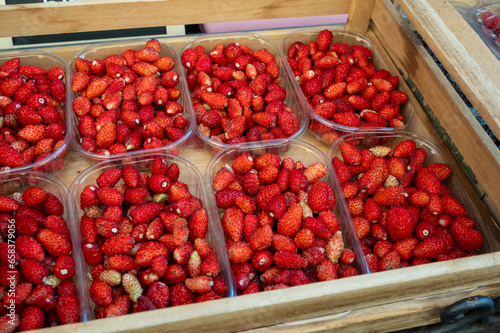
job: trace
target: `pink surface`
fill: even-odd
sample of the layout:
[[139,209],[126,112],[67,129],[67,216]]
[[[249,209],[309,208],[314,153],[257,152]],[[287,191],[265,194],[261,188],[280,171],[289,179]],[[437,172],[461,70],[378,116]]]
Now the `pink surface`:
[[243,21],[224,22],[216,23],[201,24],[200,28],[202,32],[207,33],[232,32],[237,31],[257,30],[268,29],[297,27],[298,28],[317,25],[346,24],[347,14],[343,15],[337,15],[317,16],[290,18]]

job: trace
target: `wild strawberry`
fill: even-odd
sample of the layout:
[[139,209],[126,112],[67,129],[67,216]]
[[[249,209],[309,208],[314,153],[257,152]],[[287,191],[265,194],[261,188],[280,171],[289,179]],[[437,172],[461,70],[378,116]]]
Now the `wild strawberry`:
[[82,250],[84,257],[86,263],[90,266],[95,266],[99,264],[103,261],[103,256],[99,246],[95,244],[91,243],[87,243],[82,246]]
[[57,257],[65,255],[70,255],[71,251],[71,245],[68,239],[56,232],[52,231],[48,229],[43,229],[38,232],[37,237],[38,241],[39,241],[51,256]]
[[447,245],[445,240],[441,238],[435,237],[430,237],[425,239],[414,248],[413,252],[414,256],[422,258],[431,259],[435,259],[439,255],[445,253]]
[[410,139],[406,139],[408,140],[404,140],[397,144],[394,148],[393,157],[409,157],[414,153],[416,149],[416,142]]
[[303,268],[307,266],[307,261],[298,254],[284,251],[278,251],[273,256],[273,260],[276,265],[281,268],[290,269],[298,269]]
[[154,282],[149,288],[146,294],[146,295],[151,301],[154,304],[156,308],[165,308],[168,306],[169,300],[169,289],[167,285],[161,282]]
[[468,227],[464,224],[458,221],[454,221],[452,224],[450,229],[454,239],[458,246],[462,249],[469,252],[474,252],[478,251],[481,247],[484,241],[482,236],[480,232],[474,229]]
[[355,165],[359,164],[361,161],[361,155],[357,148],[349,143],[347,142],[341,142],[340,144],[340,148],[341,154],[345,162],[346,163],[350,164]]
[[83,209],[90,206],[96,206],[100,204],[100,200],[97,196],[97,189],[95,186],[91,185],[87,185],[80,194],[80,207]]
[[252,256],[254,252],[254,251],[249,243],[241,241],[237,241],[239,242],[235,242],[229,246],[228,251],[229,258],[232,263],[240,263],[247,262]]
[[79,321],[80,317],[80,302],[77,295],[71,294],[65,294],[67,295],[62,295],[57,298],[57,302],[55,311],[62,325],[66,324],[75,323]]
[[390,251],[382,258],[380,260],[377,267],[377,271],[383,271],[395,269],[398,269],[400,265],[401,259],[399,255],[396,251]]
[[419,190],[424,191],[429,194],[438,194],[441,189],[441,184],[439,178],[431,171],[425,168],[418,170],[415,180],[415,185]]
[[279,218],[277,225],[277,233],[281,235],[286,236],[293,237],[300,229],[302,225],[302,207],[298,204],[294,204],[289,207],[287,211]]
[[193,196],[188,196],[190,197],[185,197],[177,200],[173,202],[170,206],[170,208],[182,217],[185,218],[189,217],[194,213],[200,209],[202,208],[202,204],[201,200]]
[[129,273],[125,273],[122,277],[122,284],[124,289],[132,301],[137,302],[137,300],[141,295],[142,297],[143,289],[140,283],[137,278],[133,275]]
[[455,217],[468,215],[465,207],[455,198],[451,196],[447,195],[442,197],[443,211],[446,214]]
[[333,36],[332,32],[326,29],[321,31],[320,32],[317,37],[316,40],[318,47],[319,50],[325,52],[330,48],[332,42]]
[[19,167],[23,165],[23,158],[21,154],[16,150],[9,145],[7,144],[0,143],[0,158],[2,159],[3,165],[13,168]]
[[149,223],[155,218],[164,210],[165,206],[163,204],[152,202],[147,203],[143,204],[137,206],[130,211],[131,218],[134,224]]
[[187,288],[185,284],[181,283],[180,283],[173,285],[170,289],[170,306],[177,306],[181,305],[194,303],[195,299],[195,295]]
[[408,193],[403,190],[405,189],[401,186],[393,186],[384,188],[380,191],[375,192],[372,198],[378,205],[383,206],[404,206],[407,200]]
[[23,309],[19,316],[20,324],[20,330],[23,331],[34,330],[39,329],[44,327],[45,321],[45,317],[43,311],[39,308],[35,306],[29,306]]
[[386,219],[386,227],[390,237],[393,242],[396,242],[403,239],[408,238],[412,235],[415,226],[411,222],[410,216],[408,212],[405,208],[399,207],[396,207],[389,209]]
[[57,258],[54,268],[54,273],[59,279],[63,280],[67,280],[71,278],[75,275],[75,263],[72,257],[70,256],[61,256]]
[[89,292],[91,298],[94,303],[98,305],[107,305],[111,303],[112,301],[112,292],[111,288],[106,282],[100,281],[94,281],[91,286]]
[[381,240],[376,242],[372,250],[373,254],[374,254],[381,259],[382,258],[388,253],[391,251],[392,247],[392,242],[385,240]]
[[327,281],[337,279],[338,275],[337,277],[338,272],[333,262],[327,259],[326,259],[316,266],[315,274],[318,280],[321,281]]
[[20,59],[19,57],[15,57],[8,60],[1,66],[0,67],[0,72],[4,72],[9,74],[13,74],[18,73],[20,64]]
[[21,272],[26,279],[28,281],[35,284],[39,284],[43,283],[43,279],[49,275],[49,272],[41,262],[31,259],[22,259],[19,266]]
[[221,219],[222,226],[224,231],[226,235],[234,241],[238,241],[242,239],[244,224],[244,213],[238,208],[233,206],[227,209],[224,213]]

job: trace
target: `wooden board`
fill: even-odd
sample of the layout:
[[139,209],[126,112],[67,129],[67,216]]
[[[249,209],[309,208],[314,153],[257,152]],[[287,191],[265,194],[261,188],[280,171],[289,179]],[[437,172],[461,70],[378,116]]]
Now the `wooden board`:
[[421,35],[474,106],[496,136],[500,138],[500,111],[498,107],[500,103],[500,78],[498,74],[500,70],[500,63],[484,43],[479,40],[476,33],[457,11],[446,1],[396,0],[398,4],[416,29]]
[[[231,331],[237,326],[239,330],[259,328],[290,322],[290,329],[302,329],[306,327],[313,331],[336,327],[360,329],[374,323],[385,330],[396,327],[400,322],[394,313],[412,315],[413,320],[407,323],[407,327],[420,326],[423,319],[427,323],[437,322],[436,315],[442,306],[450,304],[460,296],[469,295],[470,289],[480,285],[489,285],[500,282],[500,252],[452,262],[433,264],[432,270],[423,266],[397,271],[380,273],[327,283],[317,284],[296,288],[293,292],[281,291],[222,300],[207,304],[196,304],[185,307],[160,310],[142,314],[123,317],[119,320],[109,319],[73,325],[72,330],[83,332],[98,331],[132,332],[145,330],[149,332],[163,332],[184,330],[209,331]],[[432,140],[445,152],[446,147],[414,97],[410,95],[411,100],[416,106],[418,114],[416,121],[409,130]],[[67,167],[57,176],[67,184],[92,163],[73,152],[69,152]],[[181,156],[194,164],[203,174],[211,155],[203,150],[196,150],[190,147],[185,150]],[[485,220],[490,218],[488,213],[464,176],[462,181],[474,204],[481,209],[481,214]],[[432,303],[423,313],[421,307],[415,306],[414,299],[429,296],[441,300],[441,303]],[[259,33],[277,42],[291,29],[262,31]],[[310,143],[326,153],[328,149],[327,145],[316,140],[312,134],[306,133],[300,140]],[[179,48],[188,37],[163,40]],[[374,31],[370,30],[366,33],[379,47],[383,45],[378,39]],[[338,314],[345,311],[369,315],[368,317],[346,316]],[[63,54],[73,55],[75,47],[63,47]],[[55,327],[52,332],[67,331],[68,327]],[[496,295],[496,289],[484,289],[490,295]],[[396,66],[389,62],[391,72],[397,72]],[[389,55],[384,51],[382,55],[385,59],[389,59]],[[328,316],[327,322],[322,322],[323,316]],[[271,326],[267,329],[280,328],[282,326]],[[453,167],[458,168],[452,158]],[[289,325],[283,324],[287,330]]]
[[347,14],[350,4],[349,0],[337,1],[334,6],[329,0],[318,0],[312,1],[305,5],[303,1],[295,0],[281,0],[270,2],[266,0],[240,1],[216,1],[194,0],[189,1],[149,0],[138,1],[134,0],[109,0],[105,1],[92,0],[88,1],[72,1],[0,6],[0,16],[2,20],[0,27],[0,37],[9,37],[78,32],[138,28],[171,25],[212,23],[217,22],[283,18],[288,17],[318,16],[325,15]]
[[[481,198],[487,197],[489,202],[493,202],[491,209],[492,213],[500,204],[500,167],[500,152],[491,139],[477,121],[468,108],[410,29],[403,24],[402,19],[394,8],[387,5],[388,0],[377,0],[372,14],[373,29],[376,34],[407,82],[411,81],[413,85],[412,90],[417,92],[425,107],[426,113],[453,154],[475,188]],[[500,218],[498,214],[494,214],[497,220]],[[419,52],[421,57],[413,56]]]

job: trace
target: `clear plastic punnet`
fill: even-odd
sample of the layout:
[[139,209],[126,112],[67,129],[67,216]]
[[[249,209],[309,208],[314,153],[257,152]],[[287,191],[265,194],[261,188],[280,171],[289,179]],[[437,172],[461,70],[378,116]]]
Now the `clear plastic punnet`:
[[31,187],[38,187],[55,196],[60,200],[64,208],[64,212],[61,217],[65,220],[67,226],[70,233],[72,250],[71,255],[75,262],[75,275],[69,280],[77,287],[78,297],[80,301],[80,321],[84,322],[88,320],[89,316],[87,295],[84,291],[82,281],[82,266],[83,258],[81,254],[79,242],[79,232],[72,220],[67,200],[67,193],[68,189],[64,183],[52,175],[46,173],[34,171],[15,171],[7,175],[0,176],[0,195],[10,197],[11,198],[23,193],[27,189]]
[[[184,135],[179,139],[162,147],[163,152],[171,154],[178,155],[182,153],[194,131],[193,111],[191,105],[188,91],[178,52],[174,47],[167,43],[158,41],[161,48],[160,57],[167,56],[173,59],[175,63],[173,69],[179,76],[177,84],[175,88],[180,90],[180,97],[176,101],[182,106],[182,110],[181,114],[187,119],[188,125],[183,129]],[[76,72],[75,65],[75,59],[80,58],[90,61],[97,59],[102,60],[111,55],[123,55],[125,51],[130,50],[138,51],[146,47],[146,43],[151,39],[142,39],[108,42],[94,44],[85,48],[77,53],[72,59],[69,65],[72,80]],[[92,152],[82,147],[81,142],[82,137],[78,128],[79,118],[73,113],[72,132],[72,145],[78,153],[88,158],[91,162],[96,163],[115,157],[127,158],[132,152],[137,151],[148,150],[143,148],[144,141],[139,148],[129,150],[125,153],[111,154],[101,154],[94,151]],[[159,111],[163,111],[165,103],[159,105],[154,101],[153,105],[155,112]],[[70,90],[71,104],[79,95],[79,93],[75,93]],[[142,140],[148,140],[145,136]]]
[[[499,250],[500,248],[498,229],[489,226],[494,224],[482,220],[488,217],[480,213],[465,192],[458,175],[461,171],[453,169],[444,153],[432,142],[428,139],[416,134],[404,131],[397,131],[392,133],[376,133],[378,132],[366,133],[361,139],[356,133],[345,135],[335,142],[328,150],[327,155],[330,161],[334,158],[344,159],[341,152],[340,147],[343,142],[347,142],[359,149],[367,149],[384,146],[391,148],[391,152],[389,156],[392,156],[394,149],[400,142],[408,140],[414,140],[416,149],[423,148],[427,153],[424,166],[435,163],[443,163],[449,165],[451,169],[451,175],[443,180],[441,184],[446,186],[455,199],[466,208],[467,213],[467,217],[475,221],[475,228],[482,234],[484,242],[477,253],[491,253]],[[449,231],[451,226],[438,223]],[[415,185],[411,185],[416,190]],[[437,261],[434,257],[433,261]],[[435,215],[438,217],[442,215]],[[425,207],[420,210],[426,209]]]
[[[131,166],[137,169],[141,173],[145,173],[151,176],[151,171],[154,159],[163,159],[168,165],[177,164],[180,171],[178,182],[187,185],[191,195],[201,200],[203,205],[203,209],[207,210],[207,214],[211,209],[212,202],[205,188],[203,177],[195,166],[186,160],[178,156],[166,154],[160,151],[153,152],[145,151],[131,153],[124,158],[115,157],[108,160],[96,164],[83,171],[72,183],[69,189],[67,200],[70,208],[70,216],[72,223],[77,231],[77,246],[75,247],[81,251],[83,245],[80,229],[80,222],[82,217],[85,213],[80,206],[81,201],[80,196],[85,187],[92,185],[97,188],[96,181],[100,174],[110,169],[117,168],[121,169],[126,166]],[[220,272],[219,277],[227,284],[227,292],[226,297],[233,297],[233,281],[230,275],[230,270],[221,230],[219,225],[212,215],[208,215],[208,229],[206,235],[206,240],[211,246],[217,257],[220,267]],[[83,294],[88,296],[85,300],[86,310],[89,320],[96,319],[95,312],[96,306],[89,296],[89,290],[92,283],[90,278],[92,267],[88,265],[84,259],[81,260],[81,270],[80,283]],[[123,186],[125,182],[121,178],[116,186]],[[169,203],[165,202],[167,208]],[[169,254],[171,258],[173,253]]]
[[478,0],[473,6],[458,0],[449,1],[457,11],[461,14],[464,19],[474,30],[497,58],[500,59],[500,5],[498,1],[484,0]]
[[[280,55],[278,47],[272,40],[254,33],[248,33],[241,32],[237,33],[217,34],[209,34],[195,37],[187,42],[181,47],[180,52],[181,56],[187,49],[202,46],[205,50],[207,55],[220,44],[226,46],[232,43],[248,47],[253,51],[264,49],[268,51],[275,57],[279,70],[278,82],[280,86],[284,88],[286,92],[285,104],[292,109],[299,119],[299,126],[297,131],[287,138],[293,139],[297,139],[301,137],[307,129],[307,124],[308,118],[305,113],[304,106],[296,96],[293,90],[292,84],[285,72],[285,65]],[[232,145],[223,142],[215,136],[210,137],[202,133],[198,126],[196,126],[195,132],[201,143],[201,147],[213,154]],[[183,69],[185,76],[188,71],[185,67]]]
[[[379,131],[384,132],[396,130],[405,130],[411,125],[415,116],[415,107],[410,100],[400,106],[400,113],[402,117],[403,125],[395,127],[352,127],[341,125],[331,119],[327,119],[314,112],[313,107],[309,103],[297,81],[297,78],[286,60],[289,48],[296,42],[307,44],[316,40],[320,31],[325,29],[317,28],[308,28],[294,31],[284,36],[280,42],[280,53],[284,60],[287,73],[292,82],[293,88],[301,103],[306,111],[309,118],[308,128],[315,136],[319,140],[329,144],[333,143],[333,138],[346,134],[354,132],[371,131]],[[365,47],[372,52],[372,57],[368,61],[375,66],[377,70],[382,69],[390,71],[378,48],[373,41],[361,34],[338,29],[329,29],[333,35],[332,44],[337,43],[345,43],[349,45],[360,45]],[[397,89],[411,95],[400,82]],[[397,73],[389,73],[392,75],[397,75]],[[336,135],[330,135],[331,132]]]
[[56,65],[65,71],[65,75],[62,80],[66,88],[66,94],[65,99],[61,106],[64,110],[64,114],[59,114],[65,123],[66,131],[59,147],[47,156],[37,159],[32,163],[13,169],[12,168],[0,171],[0,175],[17,171],[27,171],[29,170],[56,174],[63,170],[65,163],[66,154],[71,142],[73,131],[72,125],[73,121],[73,115],[71,111],[70,92],[70,76],[68,63],[58,55],[43,51],[35,50],[21,50],[17,51],[0,52],[0,65],[11,59],[16,58],[20,58],[20,66],[27,65],[33,65],[48,70]]
[[[209,212],[212,218],[222,225],[222,215],[226,209],[217,207],[215,196],[215,192],[212,185],[218,171],[225,168],[230,170],[235,158],[244,154],[248,154],[254,159],[266,153],[270,153],[278,155],[282,160],[288,157],[292,159],[296,162],[301,162],[305,167],[318,162],[326,166],[326,174],[319,180],[331,185],[334,192],[336,201],[333,211],[338,219],[344,243],[344,248],[348,248],[354,251],[356,258],[353,264],[359,274],[369,273],[369,268],[363,255],[361,245],[354,230],[351,219],[347,210],[346,204],[341,194],[339,185],[335,177],[335,174],[331,164],[326,156],[316,148],[309,144],[296,139],[286,139],[282,140],[272,140],[267,142],[257,143],[249,143],[233,145],[222,150],[213,157],[207,166],[205,172],[205,185],[211,202]],[[259,208],[255,214],[259,214]],[[244,241],[248,242],[247,237]]]

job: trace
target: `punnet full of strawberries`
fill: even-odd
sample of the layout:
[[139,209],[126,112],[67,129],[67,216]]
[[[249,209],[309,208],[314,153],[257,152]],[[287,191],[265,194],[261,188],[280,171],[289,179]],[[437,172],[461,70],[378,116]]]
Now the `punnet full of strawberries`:
[[279,66],[274,55],[266,49],[253,50],[249,47],[238,43],[219,43],[214,49],[207,50],[200,45],[186,49],[181,56],[181,61],[186,70],[188,85],[191,91],[197,126],[201,134],[217,143],[231,144],[287,138],[298,132],[300,127],[300,118],[289,105],[285,103],[287,96],[287,91],[280,83],[281,79]]
[[72,91],[78,94],[72,103],[73,110],[78,119],[77,129],[80,135],[80,146],[91,153],[105,155],[119,154],[144,149],[158,148],[171,144],[184,137],[189,121],[185,116],[183,105],[179,101],[182,92],[178,87],[179,75],[175,70],[175,62],[173,58],[161,55],[162,50],[160,42],[152,38],[139,50],[128,49],[121,54],[112,54],[102,59],[89,60],[77,58],[74,63],[76,72],[72,79]]
[[[64,145],[64,141],[66,134],[66,112],[64,106],[66,98],[66,86],[64,82],[65,72],[63,68],[55,66],[47,70],[32,64],[22,64],[19,56],[8,60],[0,66],[0,170],[7,170],[11,168],[16,168],[37,162],[51,155]],[[39,167],[37,171],[56,171],[62,169],[64,165],[64,151],[51,163]]]
[[[388,70],[376,67],[371,61],[373,51],[361,45],[351,45],[341,42],[333,43],[333,33],[328,30],[322,30],[314,41],[307,43],[296,41],[287,49],[287,59],[295,78],[314,113],[323,118],[337,124],[348,127],[363,128],[386,127],[399,127],[405,125],[400,111],[401,105],[409,101],[406,93],[397,89],[399,82],[399,76],[392,76]],[[332,144],[339,136],[332,126],[311,119],[309,127],[312,131],[322,134],[322,138]]]
[[484,242],[482,234],[476,228],[476,221],[468,217],[466,209],[452,194],[446,183],[452,172],[448,164],[439,162],[429,163],[427,158],[428,152],[423,147],[418,147],[413,139],[404,139],[392,148],[385,145],[375,145],[370,148],[359,148],[347,141],[342,141],[339,146],[340,154],[332,158],[332,163],[335,170],[358,236],[362,243],[368,264],[372,272],[388,270],[469,256],[479,251]]
[[480,19],[483,26],[487,29],[491,30],[492,33],[496,35],[496,37],[495,41],[500,44],[500,15],[492,11],[488,10],[484,10],[479,13],[479,19]]
[[99,174],[95,185],[87,185],[80,194],[80,206],[84,213],[80,220],[83,254],[86,262],[91,268],[90,296],[95,305],[96,318],[102,318],[222,298],[226,296],[227,287],[222,278],[221,269],[213,247],[207,242],[208,216],[201,200],[192,195],[186,183],[179,181],[180,170],[176,163],[170,163],[162,158],[157,158],[149,166],[150,172],[139,171],[133,164],[109,168]]
[[356,255],[353,250],[345,246],[339,220],[334,211],[336,200],[332,186],[323,178],[327,172],[326,166],[319,162],[307,166],[289,157],[281,158],[277,155],[268,152],[254,158],[248,153],[243,154],[234,159],[233,163],[218,170],[212,182],[217,206],[222,212],[221,219],[232,270],[234,274],[236,287],[239,294],[248,294],[352,276],[359,273],[355,267]]
[[10,332],[31,330],[58,325],[78,322],[80,318],[80,304],[75,283],[75,262],[72,256],[71,236],[63,216],[65,208],[55,195],[39,187],[32,186],[21,192],[15,192],[10,196],[0,196],[0,231],[3,240],[0,244],[0,299],[2,303],[0,314],[0,332]]

